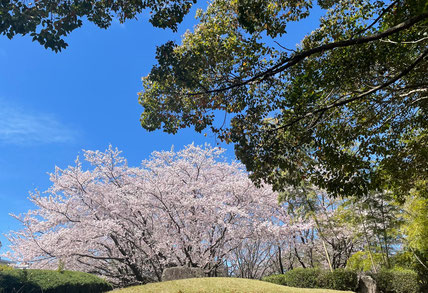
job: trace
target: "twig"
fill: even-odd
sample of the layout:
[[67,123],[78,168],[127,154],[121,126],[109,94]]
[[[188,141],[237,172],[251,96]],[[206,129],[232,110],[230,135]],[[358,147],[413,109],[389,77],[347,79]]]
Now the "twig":
[[415,44],[428,39],[428,37],[424,37],[424,38],[414,41],[409,41],[397,42],[387,39],[386,40],[380,39],[381,42],[383,42],[397,44]]
[[387,11],[397,4],[400,1],[398,0],[397,0],[392,3],[386,8],[385,8],[379,16],[367,27],[352,35],[351,38],[352,39],[355,35],[359,35],[368,30],[372,27],[385,15]]
[[278,42],[274,40],[275,43],[283,49],[289,51],[296,53],[297,53],[297,51],[292,49],[287,48],[282,45]]

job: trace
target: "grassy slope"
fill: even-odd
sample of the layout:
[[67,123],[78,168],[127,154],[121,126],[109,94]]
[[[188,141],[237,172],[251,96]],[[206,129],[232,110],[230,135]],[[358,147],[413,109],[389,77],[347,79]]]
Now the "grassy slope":
[[197,278],[193,279],[187,279],[148,284],[143,286],[136,286],[114,291],[114,293],[328,293],[351,292],[349,291],[340,291],[321,289],[307,289],[287,287],[256,280],[233,278]]

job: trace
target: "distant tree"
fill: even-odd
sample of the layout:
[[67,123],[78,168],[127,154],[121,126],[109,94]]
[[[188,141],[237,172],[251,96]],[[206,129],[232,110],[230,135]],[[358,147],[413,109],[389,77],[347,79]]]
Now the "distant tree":
[[[364,244],[364,250],[372,264],[372,271],[377,271],[379,263],[382,267],[391,268],[392,264],[390,259],[398,250],[402,249],[403,231],[400,231],[404,223],[403,214],[403,206],[394,200],[391,192],[373,192],[368,195],[360,198],[353,198],[346,201],[346,207],[348,211],[348,219],[354,226],[359,228],[359,237]],[[381,256],[381,261],[377,258]]]
[[10,234],[11,248],[11,258],[17,261],[29,263],[31,267],[56,269],[61,259],[66,269],[79,270],[104,275],[117,284],[141,283],[160,280],[164,267],[182,265],[202,268],[210,275],[220,265],[231,257],[232,251],[247,239],[260,239],[264,242],[271,242],[275,239],[286,239],[297,230],[305,229],[307,225],[292,222],[285,209],[277,203],[277,194],[268,186],[256,188],[238,163],[219,161],[222,151],[217,148],[203,148],[191,145],[180,151],[154,152],[150,160],[143,161],[141,167],[129,167],[118,151],[111,148],[105,152],[85,151],[85,158],[93,168],[85,170],[81,162],[76,159],[76,166],[62,170],[57,168],[51,176],[52,185],[45,196],[36,191],[31,196],[31,200],[38,208],[16,217],[24,224],[24,229]]
[[276,273],[275,264],[277,248],[278,246],[274,245],[275,241],[272,244],[264,239],[246,239],[239,244],[236,248],[232,250],[228,262],[230,273],[234,277],[254,279],[260,279],[264,276]]
[[180,45],[170,42],[158,48],[157,57],[158,63],[144,79],[140,102],[144,109],[141,118],[142,126],[148,130],[162,129],[169,133],[176,133],[180,128],[191,127],[200,132],[208,128],[225,141],[234,143],[237,156],[244,164],[255,182],[267,181],[277,190],[284,190],[290,185],[298,186],[307,181],[335,196],[367,195],[370,190],[392,189],[404,198],[416,181],[428,177],[428,60],[428,3],[424,0],[369,1],[357,0],[316,1],[324,13],[316,30],[308,32],[296,48],[286,48],[287,24],[301,20],[312,13],[313,1],[245,0],[228,1],[214,0],[205,11],[198,11],[199,23],[194,30],[185,34]]
[[350,210],[346,205],[346,200],[335,198],[324,191],[314,187],[305,186],[298,189],[292,188],[290,194],[284,193],[281,194],[281,199],[285,200],[290,216],[296,221],[310,224],[306,230],[297,231],[293,236],[293,243],[292,247],[294,258],[292,259],[294,267],[312,268],[323,267],[331,269],[344,268],[350,256],[355,252],[362,249],[362,243],[360,235],[361,225],[353,225],[349,216]]
[[[381,240],[387,235],[387,241],[383,241],[378,248],[386,242],[387,252],[392,253],[391,247],[397,243],[391,240],[393,232],[397,229],[396,223],[390,219],[397,214],[391,212],[386,215],[386,211],[392,211],[391,207],[384,202],[382,208],[384,212],[378,211],[378,222],[374,225],[375,219],[370,219],[373,225],[368,228],[364,229],[355,206],[350,204],[350,201],[331,197],[326,192],[314,187],[306,187],[301,189],[289,188],[290,194],[282,194],[280,198],[286,200],[282,203],[293,223],[299,223],[307,228],[295,230],[288,238],[272,238],[269,242],[264,239],[248,239],[239,246],[233,250],[229,263],[231,267],[231,273],[236,276],[248,278],[259,278],[267,274],[283,273],[294,268],[319,268],[332,269],[345,268],[350,257],[358,251],[364,251],[367,246],[364,231],[368,234],[369,239],[373,242]],[[376,244],[372,244],[372,250]],[[384,259],[382,263],[387,263]]]

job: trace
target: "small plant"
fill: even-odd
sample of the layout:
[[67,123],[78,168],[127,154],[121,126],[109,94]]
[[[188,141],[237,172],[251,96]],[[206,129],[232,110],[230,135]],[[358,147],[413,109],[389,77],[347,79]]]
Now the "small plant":
[[58,263],[57,272],[62,273],[64,272],[65,268],[65,264],[63,260],[61,258]]

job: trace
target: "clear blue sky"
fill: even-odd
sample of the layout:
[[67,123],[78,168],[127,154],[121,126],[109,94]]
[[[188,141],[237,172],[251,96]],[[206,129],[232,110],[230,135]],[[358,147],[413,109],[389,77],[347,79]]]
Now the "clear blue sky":
[[[7,241],[3,235],[9,231],[19,229],[19,222],[10,217],[9,213],[17,214],[26,212],[33,207],[27,198],[28,192],[36,188],[43,191],[51,185],[47,173],[53,172],[56,165],[62,168],[73,165],[76,156],[82,153],[81,149],[104,150],[111,144],[121,150],[131,166],[136,166],[154,150],[170,149],[172,144],[177,149],[191,143],[202,144],[207,142],[215,146],[216,140],[209,135],[205,137],[190,129],[182,131],[175,135],[166,134],[160,131],[150,133],[141,128],[139,119],[142,109],[137,100],[137,93],[142,89],[141,77],[147,75],[155,61],[155,48],[169,40],[179,40],[186,29],[191,29],[195,23],[192,11],[180,26],[177,34],[168,30],[156,29],[151,26],[146,16],[140,14],[139,21],[129,21],[124,24],[115,23],[107,30],[99,29],[91,24],[87,24],[73,32],[67,39],[69,47],[60,53],[54,53],[31,41],[31,37],[17,37],[12,40],[0,35],[0,240],[3,244],[0,254],[7,250]],[[309,32],[315,27],[315,21],[308,20],[304,22],[290,27],[287,39],[278,40],[283,44],[292,47],[298,42],[305,32]],[[234,155],[232,146],[226,146],[228,158],[233,159]]]

